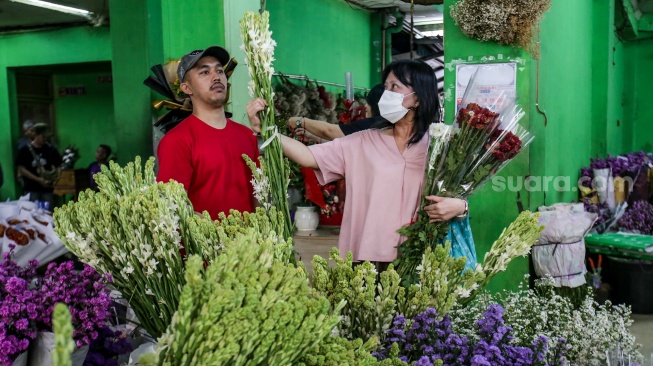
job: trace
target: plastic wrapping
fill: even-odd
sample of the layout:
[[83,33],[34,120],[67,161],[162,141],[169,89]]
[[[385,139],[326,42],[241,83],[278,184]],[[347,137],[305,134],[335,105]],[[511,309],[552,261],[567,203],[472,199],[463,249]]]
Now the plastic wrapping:
[[10,251],[14,245],[13,259],[19,266],[25,266],[32,258],[42,264],[48,263],[68,251],[63,244],[53,229],[53,218],[48,212],[38,209],[33,202],[18,200],[4,203],[0,203],[0,254]]
[[24,351],[26,352],[21,353],[14,361],[11,366],[27,366],[28,356],[28,351]]
[[540,214],[539,223],[546,226],[532,249],[532,257],[535,270],[538,277],[551,276],[555,282],[555,286],[577,287],[586,283],[585,276],[587,270],[585,266],[585,247],[584,238],[597,218],[597,214],[585,212],[582,204],[557,204],[550,207],[543,207],[539,208]]
[[[30,351],[29,364],[31,366],[37,366],[52,365],[52,353],[55,347],[54,333],[50,332],[39,332],[35,341]],[[86,345],[76,349],[71,355],[72,366],[83,366],[85,360],[90,346]]]
[[594,172],[595,188],[597,191],[600,203],[606,203],[610,209],[610,210],[614,210],[616,206],[615,199],[614,187],[614,183],[611,170],[610,168],[605,168],[603,169],[594,169],[593,172]]

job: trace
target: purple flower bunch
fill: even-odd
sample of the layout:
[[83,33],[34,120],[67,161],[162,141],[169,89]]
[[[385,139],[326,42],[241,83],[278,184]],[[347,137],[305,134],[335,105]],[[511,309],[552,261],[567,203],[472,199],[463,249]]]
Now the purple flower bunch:
[[646,201],[636,201],[624,214],[618,221],[618,225],[621,230],[636,232],[646,235],[653,235],[653,205]]
[[48,266],[43,278],[36,283],[40,298],[38,306],[39,317],[36,319],[37,329],[41,331],[52,331],[52,314],[56,303],[63,303],[68,306],[71,314],[73,328],[73,337],[78,347],[88,344],[99,337],[98,330],[105,325],[110,315],[109,310],[111,299],[106,285],[112,280],[110,276],[101,276],[91,267],[85,264],[82,271],[75,270],[72,260],[60,264],[52,263]]
[[582,200],[586,212],[594,213],[598,214],[597,220],[595,222],[593,226],[599,226],[605,224],[612,216],[608,205],[606,202],[602,203],[592,203],[592,196],[585,196]]
[[84,366],[118,366],[118,362],[117,357],[121,355],[126,354],[134,350],[125,333],[113,329],[107,326],[104,326],[98,330],[98,338],[91,342],[87,356],[84,363]]
[[[612,156],[608,154],[608,158],[594,158],[590,159],[590,168],[581,168],[581,177],[589,177],[593,179],[593,170],[611,168],[613,177],[623,177],[635,175],[643,165],[647,164],[653,160],[653,156],[642,151],[622,155]],[[583,182],[584,185],[589,186],[589,180]]]
[[35,339],[36,333],[32,325],[38,314],[35,301],[38,296],[34,291],[29,289],[29,283],[35,274],[35,270],[38,265],[37,261],[32,261],[24,268],[19,266],[11,258],[11,252],[3,253],[3,260],[0,264],[0,366],[11,365],[16,358],[28,348],[31,340]]
[[400,349],[399,357],[402,361],[410,363],[414,361],[416,366],[431,366],[441,360],[444,365],[457,366],[467,365],[478,366],[495,366],[508,365],[512,366],[562,364],[564,345],[564,340],[559,339],[555,360],[551,364],[545,359],[548,348],[548,339],[543,336],[534,341],[530,347],[517,346],[512,344],[511,328],[503,323],[503,308],[497,304],[492,304],[484,313],[482,318],[477,321],[478,340],[474,342],[466,337],[453,333],[449,316],[445,315],[442,320],[438,320],[437,311],[431,307],[408,322],[403,316],[399,315],[393,320],[393,326],[386,332],[387,337],[382,344],[382,350],[373,354],[377,359],[382,360],[388,357],[392,344],[396,342]]

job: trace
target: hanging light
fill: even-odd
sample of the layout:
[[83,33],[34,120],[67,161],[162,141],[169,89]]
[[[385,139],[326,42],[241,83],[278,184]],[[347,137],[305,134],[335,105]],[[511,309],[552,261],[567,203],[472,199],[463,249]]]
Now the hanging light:
[[93,13],[89,11],[85,10],[57,4],[45,1],[37,0],[10,0],[10,1],[34,6],[48,9],[74,15],[80,16],[88,19],[92,19]]

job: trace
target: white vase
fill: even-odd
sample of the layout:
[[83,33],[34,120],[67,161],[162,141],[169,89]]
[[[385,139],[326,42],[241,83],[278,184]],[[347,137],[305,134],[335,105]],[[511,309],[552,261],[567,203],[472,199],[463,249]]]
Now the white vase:
[[299,231],[313,231],[318,227],[319,223],[319,215],[317,211],[315,206],[298,206],[295,215],[295,225]]
[[14,361],[12,364],[12,366],[26,366],[27,364],[28,357],[28,353],[29,352],[25,351],[19,355]]
[[[39,332],[31,350],[29,364],[31,366],[37,366],[52,365],[52,354],[55,347],[54,333],[50,332]],[[71,355],[72,366],[82,366],[86,358],[89,348],[88,344],[84,346],[75,349],[75,350]]]

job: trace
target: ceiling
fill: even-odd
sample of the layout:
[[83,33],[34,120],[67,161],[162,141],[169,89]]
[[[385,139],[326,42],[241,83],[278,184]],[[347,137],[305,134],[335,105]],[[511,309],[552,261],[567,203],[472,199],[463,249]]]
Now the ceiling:
[[[6,32],[28,30],[43,28],[54,27],[71,26],[83,24],[89,24],[89,20],[79,16],[64,13],[56,11],[6,0],[0,0],[0,32]],[[87,10],[94,13],[94,22],[90,23],[97,25],[104,24],[108,18],[109,10],[108,0],[49,0],[47,1],[66,6]]]

